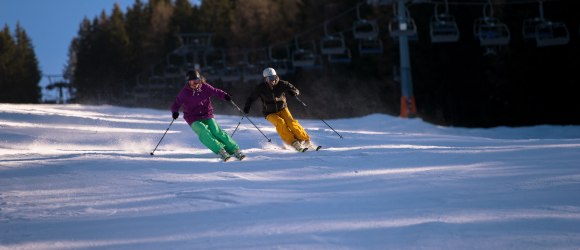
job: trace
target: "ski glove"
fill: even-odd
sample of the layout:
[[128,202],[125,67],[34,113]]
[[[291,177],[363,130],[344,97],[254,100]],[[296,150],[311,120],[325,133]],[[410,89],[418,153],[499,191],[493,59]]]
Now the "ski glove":
[[179,116],[179,112],[173,112],[172,115],[172,117],[174,120],[178,118]]
[[224,97],[225,100],[229,102],[230,101],[232,100],[231,96],[228,94],[227,93]]
[[299,90],[295,90],[297,91],[290,91],[290,94],[293,96],[298,96],[299,94]]

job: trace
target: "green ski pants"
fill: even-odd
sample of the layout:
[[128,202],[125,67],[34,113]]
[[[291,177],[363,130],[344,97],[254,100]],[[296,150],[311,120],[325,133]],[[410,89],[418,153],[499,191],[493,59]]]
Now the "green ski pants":
[[216,122],[214,118],[209,118],[211,119],[200,120],[193,123],[191,125],[192,130],[197,134],[200,141],[208,148],[216,154],[223,148],[230,154],[234,154],[233,153],[240,148],[235,141],[223,130],[219,126]]

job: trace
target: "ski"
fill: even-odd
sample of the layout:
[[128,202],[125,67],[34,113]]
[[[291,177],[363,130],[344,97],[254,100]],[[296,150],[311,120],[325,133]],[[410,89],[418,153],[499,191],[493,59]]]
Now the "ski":
[[231,160],[232,158],[233,157],[229,156],[225,158],[220,158],[223,162],[227,162]]
[[238,159],[240,161],[244,160],[246,157],[247,156],[243,154],[242,153],[239,157],[234,155],[229,155],[225,158],[221,157],[219,158],[224,162],[229,162],[235,160],[233,159]]
[[323,147],[321,146],[314,146],[306,149],[309,149],[313,151],[318,151]]

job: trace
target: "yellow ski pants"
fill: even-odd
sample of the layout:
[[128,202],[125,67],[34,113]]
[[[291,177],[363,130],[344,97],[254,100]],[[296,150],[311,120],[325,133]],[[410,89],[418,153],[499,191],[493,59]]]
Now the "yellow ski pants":
[[284,108],[284,109],[276,113],[270,114],[265,118],[275,126],[277,132],[285,143],[290,145],[296,140],[305,141],[310,139],[309,136],[302,126],[292,116],[288,108]]

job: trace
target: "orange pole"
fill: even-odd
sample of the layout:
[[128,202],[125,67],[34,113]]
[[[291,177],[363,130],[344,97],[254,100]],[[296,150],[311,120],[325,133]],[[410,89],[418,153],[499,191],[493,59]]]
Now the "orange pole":
[[417,111],[415,101],[414,95],[413,97],[412,95],[409,101],[406,96],[402,96],[401,99],[401,109],[400,116],[404,118],[413,117],[417,115]]
[[404,118],[408,118],[409,113],[408,104],[407,100],[405,96],[402,96],[401,99],[401,109],[400,116]]

